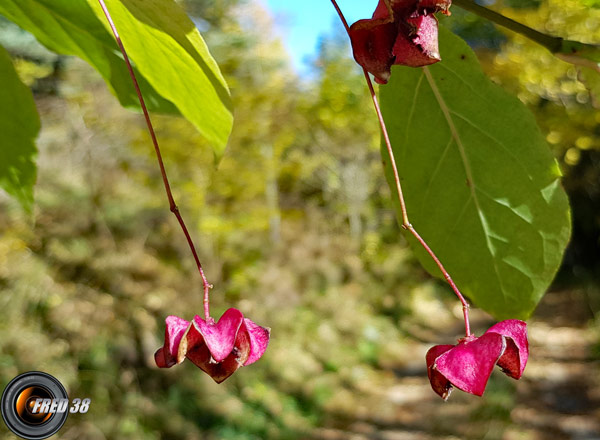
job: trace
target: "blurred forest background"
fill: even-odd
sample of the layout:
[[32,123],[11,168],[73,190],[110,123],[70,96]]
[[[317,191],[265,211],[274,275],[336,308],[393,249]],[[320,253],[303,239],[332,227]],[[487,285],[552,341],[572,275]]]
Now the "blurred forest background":
[[[482,399],[455,391],[447,404],[432,392],[427,381],[424,354],[434,344],[453,343],[461,332],[461,308],[445,284],[428,276],[414,259],[397,225],[381,165],[378,128],[362,75],[352,58],[343,29],[336,22],[322,39],[309,78],[296,76],[272,18],[261,3],[251,0],[185,0],[185,6],[195,19],[228,81],[235,104],[234,131],[224,158],[216,170],[211,151],[187,121],[172,117],[153,116],[175,196],[196,240],[209,280],[215,285],[211,299],[215,317],[232,305],[259,324],[272,327],[272,340],[264,358],[218,385],[189,362],[165,371],[154,366],[153,353],[162,344],[165,317],[171,313],[188,319],[202,310],[201,283],[182,233],[168,209],[150,141],[141,117],[121,108],[96,72],[80,60],[54,56],[30,36],[0,17],[0,42],[10,50],[22,79],[32,87],[42,119],[34,215],[28,216],[7,196],[0,195],[0,382],[3,388],[15,375],[30,370],[43,370],[61,379],[72,397],[92,397],[90,413],[70,416],[57,438],[66,439],[433,439],[600,439],[600,77],[582,77],[578,69],[559,60],[539,46],[454,7],[452,16],[440,20],[472,44],[489,76],[529,105],[561,166],[574,217],[573,238],[556,281],[530,321],[531,357],[524,376],[518,383],[495,371]],[[600,43],[600,3],[596,0],[498,0],[491,6],[539,30],[584,42]],[[474,327],[478,333],[492,323],[490,316],[474,310]],[[2,424],[1,439],[14,438]]]

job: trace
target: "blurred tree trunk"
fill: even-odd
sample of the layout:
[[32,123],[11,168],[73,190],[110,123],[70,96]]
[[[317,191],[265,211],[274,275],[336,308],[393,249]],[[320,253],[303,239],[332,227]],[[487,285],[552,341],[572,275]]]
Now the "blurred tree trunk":
[[360,162],[350,162],[342,166],[342,174],[343,190],[346,196],[350,231],[351,236],[354,242],[361,243],[363,229],[362,220],[363,206],[368,197],[368,178],[367,174]]
[[265,144],[262,149],[262,152],[265,159],[266,169],[266,188],[265,192],[267,205],[269,214],[269,220],[270,238],[273,244],[279,243],[280,239],[280,235],[281,215],[279,207],[279,191],[277,181],[277,166],[273,146],[270,144]]

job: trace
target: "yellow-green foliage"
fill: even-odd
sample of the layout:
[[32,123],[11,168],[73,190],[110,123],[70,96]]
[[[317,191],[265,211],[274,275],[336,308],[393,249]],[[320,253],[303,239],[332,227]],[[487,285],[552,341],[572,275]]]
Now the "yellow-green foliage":
[[[211,152],[188,122],[170,117],[153,117],[175,195],[197,245],[210,282],[214,284],[211,301],[214,317],[232,305],[259,324],[272,327],[272,342],[262,359],[218,385],[189,362],[168,370],[158,370],[152,355],[162,343],[165,316],[172,314],[188,319],[202,311],[201,281],[175,218],[170,214],[147,133],[140,116],[122,110],[96,74],[80,62],[69,60],[57,96],[37,96],[43,123],[34,216],[25,218],[16,204],[4,196],[0,201],[0,384],[26,370],[44,370],[61,379],[72,397],[93,397],[87,416],[70,416],[59,436],[65,439],[273,439],[304,438],[318,425],[338,426],[360,414],[378,417],[392,410],[380,393],[394,383],[392,368],[424,365],[423,353],[404,352],[408,332],[450,325],[459,322],[439,298],[454,300],[446,288],[425,275],[400,237],[380,163],[378,129],[360,71],[355,68],[341,34],[326,41],[318,58],[315,81],[299,82],[279,41],[269,31],[271,24],[257,5],[228,6],[236,2],[206,2],[216,13],[206,39],[230,86],[236,114],[232,138],[217,170]],[[598,148],[598,136],[580,129],[591,121],[590,100],[569,65],[552,59],[545,70],[543,50],[512,38],[485,68],[530,103],[536,95],[552,101],[552,113],[537,113],[550,141],[562,148]],[[479,416],[503,423],[512,404],[502,384]],[[572,38],[586,34],[578,17],[554,28]],[[547,127],[544,121],[560,120],[567,111],[580,125],[577,129],[566,121]],[[573,1],[553,0],[547,4],[570,11]]]

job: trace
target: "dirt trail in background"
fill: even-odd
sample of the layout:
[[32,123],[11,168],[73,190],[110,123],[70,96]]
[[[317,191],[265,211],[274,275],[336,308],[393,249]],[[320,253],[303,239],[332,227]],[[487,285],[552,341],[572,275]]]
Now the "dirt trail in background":
[[[444,402],[433,393],[428,382],[424,362],[424,355],[432,344],[413,341],[407,349],[411,357],[404,366],[394,372],[396,379],[393,386],[378,392],[379,400],[371,405],[371,410],[341,428],[319,429],[315,437],[327,440],[367,440],[489,439],[516,440],[600,440],[600,361],[594,351],[599,339],[587,325],[592,315],[582,292],[554,292],[546,295],[534,316],[529,322],[530,358],[523,378],[518,381],[507,380],[498,370],[494,372],[483,397],[479,399],[455,389],[448,402]],[[474,327],[479,335],[490,323],[482,320],[482,316],[474,313]]]

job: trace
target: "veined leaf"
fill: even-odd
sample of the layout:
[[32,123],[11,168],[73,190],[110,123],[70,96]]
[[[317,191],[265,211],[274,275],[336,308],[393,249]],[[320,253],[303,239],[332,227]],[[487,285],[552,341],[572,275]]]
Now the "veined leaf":
[[[31,33],[47,48],[59,54],[78,56],[92,65],[103,76],[124,107],[139,108],[139,104],[124,63],[113,37],[105,29],[102,23],[85,1],[53,0],[5,0],[0,3],[0,13],[10,20]],[[150,109],[167,113],[177,113],[177,109],[171,103],[160,96],[147,82],[136,68],[144,95]]]
[[[194,124],[203,135],[212,145],[217,156],[221,156],[232,128],[233,120],[229,90],[217,64],[210,54],[208,49],[197,28],[181,8],[172,0],[105,0],[107,6],[123,40],[126,50],[150,84],[164,97],[174,103],[184,117]],[[93,8],[108,30],[108,26],[97,0],[86,0]]]
[[[222,154],[232,126],[231,102],[225,81],[194,24],[173,0],[118,0],[106,2],[134,66],[144,96],[150,110],[168,113],[180,113],[189,120],[212,145],[217,155]],[[124,107],[139,107],[136,95],[121,55],[97,0],[76,1],[70,0],[3,0],[0,4],[0,13],[34,35],[44,45],[57,53],[77,56],[89,62],[103,76]]]
[[0,187],[16,198],[27,211],[31,210],[33,199],[33,187],[36,177],[35,157],[38,154],[34,143],[41,126],[31,91],[26,85],[21,82],[14,68],[9,54],[0,46],[0,100]]
[[[475,304],[498,318],[525,318],[530,315],[550,284],[560,264],[570,233],[570,214],[566,195],[560,184],[560,171],[531,114],[522,103],[489,80],[483,73],[475,55],[463,40],[445,29],[440,29],[440,51],[444,61],[421,69],[395,67],[389,84],[380,88],[383,114],[389,131],[401,178],[411,222],[436,253],[460,288]],[[439,270],[425,251],[409,236],[417,257],[431,274],[441,276]],[[387,154],[383,153],[388,181],[395,192]]]

